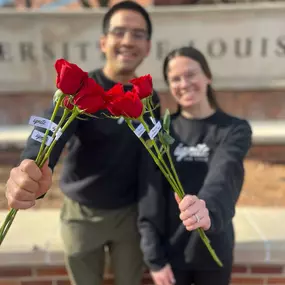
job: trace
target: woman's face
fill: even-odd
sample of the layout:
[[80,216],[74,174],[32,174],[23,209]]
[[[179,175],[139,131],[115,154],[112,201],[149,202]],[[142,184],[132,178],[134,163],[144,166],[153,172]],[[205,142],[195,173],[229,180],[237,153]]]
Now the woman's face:
[[177,56],[169,61],[168,68],[168,79],[170,90],[173,96],[179,105],[183,108],[187,108],[195,106],[201,104],[208,103],[207,94],[207,86],[212,82],[204,73],[199,63],[194,60],[184,56]]

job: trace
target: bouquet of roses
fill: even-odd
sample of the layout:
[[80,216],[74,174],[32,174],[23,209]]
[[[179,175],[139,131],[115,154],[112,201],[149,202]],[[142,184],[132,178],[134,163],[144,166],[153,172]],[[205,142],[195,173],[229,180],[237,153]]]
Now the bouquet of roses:
[[[35,162],[41,168],[48,159],[54,146],[62,134],[74,119],[79,119],[82,114],[93,117],[93,114],[100,110],[107,110],[111,115],[105,115],[114,118],[118,118],[123,117],[128,126],[135,134],[145,147],[171,186],[173,190],[180,198],[184,198],[185,193],[177,174],[170,153],[170,146],[174,141],[169,132],[170,122],[170,116],[167,110],[164,116],[163,122],[157,121],[154,115],[155,106],[153,106],[152,97],[153,89],[151,76],[147,75],[134,79],[130,81],[133,87],[130,91],[124,91],[123,85],[119,83],[113,86],[110,90],[106,91],[92,79],[88,77],[88,73],[80,69],[77,65],[70,63],[63,59],[58,59],[55,64],[55,68],[57,72],[56,84],[58,89],[55,93],[54,98],[55,107],[52,115],[50,119],[35,117],[31,117],[30,124],[46,128],[45,134],[34,129],[31,137],[41,143],[40,149]],[[17,209],[11,209],[0,229],[0,246],[3,241],[17,213]],[[203,230],[199,228],[198,231],[202,239],[215,261],[221,266],[223,265],[216,254]],[[54,119],[60,108],[63,108],[63,113],[58,124],[55,124]],[[151,125],[147,122],[146,118],[150,119]],[[134,122],[140,122],[136,128]],[[147,133],[147,139],[142,135]],[[52,131],[52,135],[48,134]]]
[[[57,90],[54,95],[54,109],[50,119],[33,116],[30,119],[29,124],[45,129],[45,132],[41,132],[35,129],[32,131],[31,138],[41,143],[35,162],[41,169],[48,159],[55,145],[64,131],[65,131],[72,121],[76,119],[80,119],[80,115],[85,115],[90,116],[100,110],[105,109],[104,95],[105,93],[104,89],[92,79],[88,77],[88,73],[79,68],[78,66],[63,59],[58,59],[55,64],[55,68],[57,73],[56,82]],[[18,210],[11,208],[5,220],[0,229],[0,246],[14,220]],[[57,125],[54,121],[56,116],[61,108],[63,110],[61,118]]]

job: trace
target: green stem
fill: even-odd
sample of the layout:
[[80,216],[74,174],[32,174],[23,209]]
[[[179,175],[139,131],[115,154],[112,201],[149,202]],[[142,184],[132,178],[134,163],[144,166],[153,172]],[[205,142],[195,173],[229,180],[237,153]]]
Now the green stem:
[[[175,178],[175,181],[180,189],[180,193],[177,194],[181,194],[180,195],[181,200],[185,194],[184,190],[183,189],[182,185],[179,179],[173,163],[169,150],[169,146],[166,146],[161,142],[163,146],[165,149],[170,165],[170,166]],[[149,100],[147,102],[147,107],[149,111],[152,118],[155,118],[153,111],[151,107],[151,104]]]
[[[141,122],[145,129],[148,134],[150,131],[149,127],[145,121],[144,120],[142,116],[140,119],[139,117],[139,121]],[[159,158],[160,156],[161,158],[161,155],[156,143],[154,139],[151,139],[151,141],[152,141],[156,152]]]
[[[162,159],[162,157],[158,147],[155,140],[153,139],[151,139],[152,142],[158,157],[161,161],[165,167],[167,169],[168,169],[167,165],[165,163]],[[142,116],[139,120],[142,124],[147,132],[148,134],[150,130],[148,125],[147,124],[144,120]]]
[[152,118],[156,118],[155,117],[153,113],[153,110],[152,109],[150,100],[152,99],[148,100],[147,101],[147,107],[150,113]]
[[7,224],[11,217],[13,213],[13,210],[15,209],[11,209],[7,215],[3,224],[0,229],[0,235],[1,237],[3,233]]
[[2,226],[1,225],[0,234],[0,246],[4,240],[5,237],[9,229],[13,222],[18,211],[19,210],[13,209],[11,209],[6,217],[6,218]]
[[[39,161],[42,155],[42,152],[44,148],[48,135],[48,134],[50,130],[48,129],[47,129],[43,138],[43,140],[41,144],[40,149],[38,153],[37,157],[35,161],[37,163],[39,163]],[[52,115],[50,119],[51,122],[53,122],[57,113],[59,108],[60,108],[62,101],[65,95],[63,93],[58,99],[56,103],[56,105],[53,111]]]
[[208,250],[215,262],[221,267],[223,267],[223,264],[217,255],[214,249],[211,247],[210,242],[203,229],[202,228],[198,228],[197,230],[201,238]]
[[[168,167],[163,158],[155,140],[153,139],[151,139],[152,142],[158,158],[165,170],[168,174],[173,183],[174,185],[175,183],[175,188],[178,189],[178,190],[180,194],[179,186],[176,182]],[[150,130],[147,124],[144,120],[142,116],[139,120],[142,124],[147,132],[148,134]]]
[[[40,160],[39,168],[42,168],[44,164],[47,160],[49,157],[51,152],[57,141],[58,140],[53,140],[53,141],[49,147],[47,151],[41,161]],[[80,113],[80,111],[79,110],[75,108],[65,124],[64,125],[61,131],[64,132],[70,124]]]
[[[142,137],[139,137],[140,140],[150,154],[154,161],[158,166],[174,190],[177,190],[177,186],[174,182],[174,181],[166,171],[163,167],[160,160],[159,160],[151,149],[150,150],[146,143]],[[130,128],[134,133],[135,129],[128,118],[125,118],[126,122]]]
[[171,168],[172,171],[174,175],[176,181],[181,191],[181,198],[180,196],[181,200],[185,195],[185,192],[178,176],[177,172],[173,163],[172,156],[171,158],[169,146],[166,146],[166,151],[167,157],[169,161]]
[[[51,138],[53,141],[54,139],[55,138],[57,133],[66,119],[66,118],[71,111],[69,109],[65,108],[64,107],[64,112],[54,132]],[[45,146],[45,147],[40,156],[38,160],[38,161],[40,165],[41,161],[44,157],[49,148],[49,146]]]

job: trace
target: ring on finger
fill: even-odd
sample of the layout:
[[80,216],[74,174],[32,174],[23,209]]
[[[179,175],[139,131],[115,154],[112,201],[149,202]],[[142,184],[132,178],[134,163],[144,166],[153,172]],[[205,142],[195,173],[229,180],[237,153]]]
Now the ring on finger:
[[196,223],[199,223],[200,221],[200,217],[196,214],[194,214],[194,215],[196,219]]

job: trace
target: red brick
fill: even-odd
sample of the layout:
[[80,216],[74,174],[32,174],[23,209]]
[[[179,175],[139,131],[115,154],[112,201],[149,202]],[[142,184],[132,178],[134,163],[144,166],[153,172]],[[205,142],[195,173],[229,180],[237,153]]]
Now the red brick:
[[43,267],[41,268],[36,268],[36,274],[40,276],[63,276],[67,275],[67,271],[66,271],[65,267]]
[[7,280],[0,280],[0,285],[19,285],[19,282],[15,281]]
[[277,285],[285,285],[285,277],[275,278],[277,277],[272,277],[268,279],[267,284],[270,285],[274,285],[272,284]]
[[251,273],[266,274],[279,274],[283,273],[283,266],[252,266],[251,269]]
[[234,91],[223,92],[225,91],[216,92],[216,96],[218,101],[223,109],[228,112],[238,116],[245,117],[249,119],[261,120],[266,119],[282,119],[284,116],[285,99],[283,90],[259,90],[247,92],[246,90],[238,92]]
[[0,275],[2,278],[9,277],[18,277],[31,276],[32,274],[31,268],[23,267],[2,267],[4,268],[0,268]]
[[231,284],[246,285],[264,285],[265,279],[261,278],[241,277],[233,277],[231,281]]
[[[231,114],[253,120],[276,119],[284,119],[285,99],[284,90],[272,90],[240,91],[228,90],[230,91],[217,91],[216,94],[217,99],[223,109]],[[1,93],[0,100],[0,113],[2,114],[3,124],[27,124],[29,117],[33,114],[38,114],[48,107],[52,96],[52,92],[45,91],[47,92],[33,93],[21,92],[13,94],[9,93]],[[171,108],[174,106],[174,102],[170,95],[166,92],[158,92],[161,100],[162,109],[167,108]],[[15,100],[23,108],[15,108]]]
[[22,280],[21,285],[52,285],[52,280],[48,281],[49,280],[37,280],[33,281],[23,281]]
[[[222,109],[234,115],[244,117],[248,119],[255,120],[274,119],[283,119],[284,117],[285,99],[283,90],[274,90],[238,91],[231,90],[227,91],[216,91],[216,97],[219,104]],[[163,110],[169,106],[173,106],[173,100],[168,92],[161,92],[159,93],[161,100]]]
[[234,265],[232,269],[232,273],[246,273],[248,269],[246,266],[240,265]]
[[253,159],[259,159],[267,162],[274,163],[284,163],[285,161],[285,146],[283,145],[253,145],[250,150],[247,156],[248,158]]

